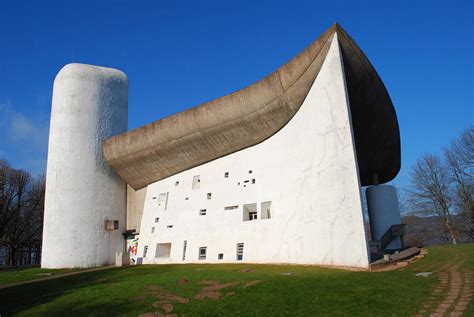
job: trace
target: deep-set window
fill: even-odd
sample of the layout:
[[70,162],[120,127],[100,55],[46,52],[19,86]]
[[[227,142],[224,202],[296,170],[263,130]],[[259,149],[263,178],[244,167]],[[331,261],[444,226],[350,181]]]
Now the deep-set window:
[[199,258],[197,259],[201,260],[205,260],[207,255],[207,247],[200,247],[199,250]]
[[243,260],[244,243],[237,243],[236,248],[236,259],[239,261]]

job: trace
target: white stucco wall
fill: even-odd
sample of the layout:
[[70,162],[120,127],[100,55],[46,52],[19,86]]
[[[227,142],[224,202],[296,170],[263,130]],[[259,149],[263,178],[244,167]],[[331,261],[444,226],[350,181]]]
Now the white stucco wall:
[[[244,243],[243,262],[262,263],[295,263],[346,266],[367,268],[369,263],[369,258],[364,225],[357,165],[348,100],[340,49],[336,34],[321,70],[301,108],[286,126],[273,136],[262,143],[183,172],[148,186],[140,233],[138,256],[143,256],[144,246],[148,246],[148,252],[142,263],[206,263],[236,262],[236,243]],[[257,203],[258,220],[243,221],[243,204]],[[170,257],[165,258],[155,258],[157,243],[171,243]],[[271,201],[271,219],[261,219],[261,202]],[[207,260],[198,260],[199,247],[207,247]],[[159,202],[159,193],[169,193],[165,211],[164,202]],[[193,178],[200,174],[199,188],[192,190]],[[183,240],[187,241],[185,261],[183,261]],[[224,210],[225,206],[239,205],[235,210]],[[206,209],[206,216],[199,216],[200,209]],[[218,253],[224,253],[224,260],[218,260]],[[207,200],[207,193],[212,193],[212,198]],[[227,171],[230,177],[223,177]],[[153,222],[158,217],[159,223]]]
[[[101,144],[104,139],[123,132],[127,130],[128,92],[128,80],[124,73],[118,70],[82,64],[68,64],[57,75],[54,82],[46,182],[46,190],[42,258],[42,267],[49,268],[80,267],[89,267],[114,263],[115,252],[124,250],[122,233],[125,227],[126,193],[125,184],[103,160]],[[119,230],[105,231],[105,220],[119,220]]]

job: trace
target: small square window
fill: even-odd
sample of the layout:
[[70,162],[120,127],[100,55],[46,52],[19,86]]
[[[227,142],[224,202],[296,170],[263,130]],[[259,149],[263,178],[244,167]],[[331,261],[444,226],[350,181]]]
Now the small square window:
[[254,172],[251,170],[249,170],[248,173],[251,174]]
[[256,179],[252,179],[252,184],[255,184],[256,183]]
[[224,256],[224,254],[223,253],[219,253],[218,256],[218,260],[223,260]]
[[225,172],[224,175],[225,178],[228,178],[229,176],[229,172]]
[[151,233],[153,234],[155,231],[155,227],[151,227]]
[[197,259],[201,260],[205,260],[207,255],[207,247],[200,247],[199,250],[199,258]]
[[206,215],[207,211],[206,209],[202,209],[199,211],[199,215],[202,216]]
[[207,193],[207,198],[209,201],[212,197],[212,193]]
[[167,225],[167,228],[173,228],[173,225]]
[[155,218],[154,222],[157,223],[159,222],[159,217]]
[[178,186],[179,185],[179,181],[176,181],[175,184],[175,186]]

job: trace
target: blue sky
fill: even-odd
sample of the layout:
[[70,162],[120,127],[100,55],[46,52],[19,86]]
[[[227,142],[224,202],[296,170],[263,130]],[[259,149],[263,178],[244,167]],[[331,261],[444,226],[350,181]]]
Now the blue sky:
[[334,22],[339,22],[361,47],[378,71],[394,102],[400,124],[402,148],[402,169],[394,184],[406,186],[411,165],[424,153],[438,153],[467,126],[474,123],[474,13],[473,1],[284,1],[72,1],[0,1],[0,157],[6,158],[14,167],[26,169],[36,175],[45,172],[52,85],[56,73],[67,63],[78,62],[119,68],[129,76],[129,130],[242,88],[265,76],[300,52]]

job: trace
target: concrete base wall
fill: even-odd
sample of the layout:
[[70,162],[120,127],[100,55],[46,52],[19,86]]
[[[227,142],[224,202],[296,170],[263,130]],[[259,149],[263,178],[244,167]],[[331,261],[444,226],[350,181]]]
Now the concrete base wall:
[[[148,186],[141,225],[138,255],[145,256],[142,263],[210,263],[239,262],[237,244],[244,243],[241,262],[268,263],[294,263],[345,266],[367,268],[369,264],[369,256],[363,218],[359,178],[348,98],[339,43],[335,34],[324,64],[302,106],[288,124],[273,136],[259,144],[164,179]],[[171,243],[170,256],[157,257],[157,245]],[[199,258],[199,249],[206,246],[206,259]],[[243,221],[252,217],[253,210],[257,212],[255,220]]]

